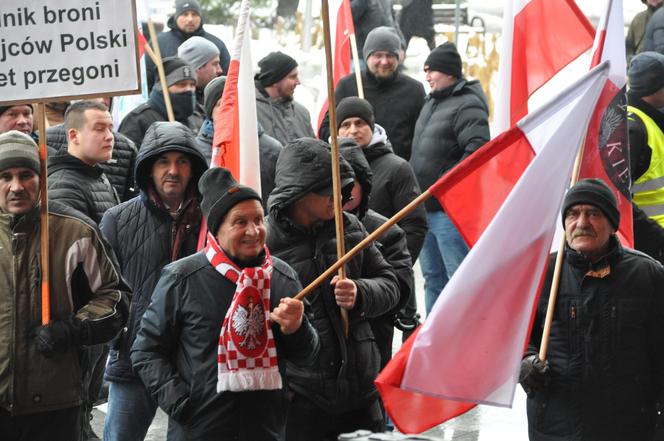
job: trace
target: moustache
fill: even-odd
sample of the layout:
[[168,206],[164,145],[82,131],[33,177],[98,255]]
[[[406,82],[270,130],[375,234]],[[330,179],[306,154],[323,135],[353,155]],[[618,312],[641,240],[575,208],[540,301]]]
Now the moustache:
[[20,192],[9,192],[8,195],[7,199],[10,201],[17,200],[23,200],[28,198],[27,192],[23,191],[18,191]]
[[581,236],[585,236],[596,237],[596,235],[594,231],[590,229],[581,229],[577,228],[574,232],[572,236],[572,238],[580,237]]
[[163,179],[164,182],[169,182],[167,181],[180,183],[181,181],[181,177],[178,175],[166,175]]

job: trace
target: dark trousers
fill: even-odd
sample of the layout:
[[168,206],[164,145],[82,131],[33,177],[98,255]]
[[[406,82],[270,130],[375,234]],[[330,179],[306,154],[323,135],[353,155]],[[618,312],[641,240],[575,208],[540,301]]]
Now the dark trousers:
[[290,406],[286,428],[286,441],[337,441],[339,434],[347,433],[362,429],[378,432],[384,431],[384,421],[378,400],[366,408],[356,410],[339,414],[332,414],[328,413],[307,399],[296,395]]
[[80,441],[80,423],[81,407],[73,407],[54,411],[23,415],[12,416],[8,411],[0,408],[0,438],[4,441]]

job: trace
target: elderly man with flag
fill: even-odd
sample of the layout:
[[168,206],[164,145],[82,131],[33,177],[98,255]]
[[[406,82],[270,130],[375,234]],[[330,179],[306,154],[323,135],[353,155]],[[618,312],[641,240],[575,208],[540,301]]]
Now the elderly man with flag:
[[204,173],[198,185],[203,198],[201,205],[209,229],[207,246],[200,252],[166,266],[140,326],[131,354],[133,365],[147,388],[170,418],[168,440],[284,440],[287,403],[284,375],[286,362],[303,367],[317,358],[319,350],[318,335],[305,316],[303,302],[289,298],[301,290],[296,273],[280,259],[271,256],[265,245],[266,232],[260,195],[249,187],[238,184],[226,168],[213,168]]

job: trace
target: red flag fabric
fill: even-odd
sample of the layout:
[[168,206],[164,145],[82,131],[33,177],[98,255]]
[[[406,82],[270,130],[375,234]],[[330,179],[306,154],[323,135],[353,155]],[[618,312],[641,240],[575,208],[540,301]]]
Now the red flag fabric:
[[[354,35],[354,27],[349,0],[329,0],[330,20],[330,28],[334,33],[334,38],[332,39],[333,75],[333,82],[335,89],[340,79],[350,74],[351,68],[351,50],[350,41],[351,35]],[[328,109],[327,87],[322,87],[319,97],[317,108],[319,108],[318,117],[315,127],[319,128]],[[327,69],[325,63],[323,63],[322,70],[322,80],[321,84],[327,84]]]
[[[482,147],[463,164],[449,172],[428,190],[434,194],[463,234],[467,226],[458,220],[474,217],[458,213],[457,199],[471,200],[477,205],[501,206],[495,216],[488,210],[480,212],[492,218],[486,229],[445,288],[418,334],[410,339],[377,378],[376,383],[390,417],[402,432],[419,433],[445,421],[480,403],[511,407],[517,380],[519,364],[530,330],[534,308],[543,277],[550,245],[559,219],[560,206],[571,175],[575,157],[607,75],[608,65],[604,63],[567,89],[551,102],[522,120],[505,134]],[[496,193],[492,185],[498,167],[510,168],[514,164],[514,170],[505,171],[504,176],[521,176],[503,204],[500,200],[508,186],[500,184]]]
[[505,0],[502,53],[499,70],[500,95],[496,103],[494,126],[499,133],[509,128],[528,113],[528,98],[559,71],[585,51],[591,47],[595,33],[591,24],[573,0]]
[[627,103],[625,86],[626,58],[624,39],[623,9],[622,0],[608,0],[604,11],[599,23],[593,49],[591,68],[606,60],[611,62],[609,78],[596,107],[588,129],[580,174],[580,178],[600,178],[612,188],[616,197],[620,214],[620,223],[618,235],[622,243],[629,247],[633,247],[633,228],[630,183],[627,119]]

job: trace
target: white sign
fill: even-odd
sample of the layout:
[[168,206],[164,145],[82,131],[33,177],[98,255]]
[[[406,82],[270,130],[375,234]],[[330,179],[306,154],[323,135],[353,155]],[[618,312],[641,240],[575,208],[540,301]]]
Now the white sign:
[[137,93],[140,89],[140,78],[136,40],[135,0],[0,0],[0,103],[49,101],[55,98]]

